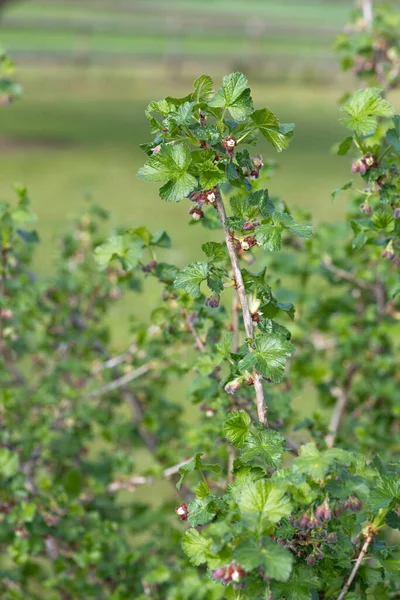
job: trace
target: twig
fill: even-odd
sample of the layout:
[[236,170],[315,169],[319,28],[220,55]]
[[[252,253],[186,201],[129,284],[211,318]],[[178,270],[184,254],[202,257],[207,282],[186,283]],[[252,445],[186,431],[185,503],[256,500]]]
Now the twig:
[[[148,477],[140,475],[135,475],[126,480],[117,480],[111,483],[108,487],[108,491],[113,492],[123,489],[133,490],[139,485],[151,484],[155,481],[153,477]],[[191,462],[192,458],[188,458],[183,460],[179,463],[163,470],[162,476],[168,479],[178,473],[180,468],[186,465]]]
[[[216,194],[216,206],[223,231],[227,248],[231,263],[235,285],[240,302],[242,310],[244,325],[247,337],[251,339],[254,337],[253,323],[246,295],[246,290],[240,268],[236,247],[226,223],[227,218],[224,203],[218,188]],[[253,367],[253,375],[257,409],[258,420],[268,427],[267,416],[267,408],[264,401],[264,392],[261,377]],[[251,345],[249,345],[249,350],[252,351]]]
[[149,433],[143,425],[143,412],[139,401],[133,393],[128,390],[123,392],[123,396],[128,403],[131,408],[133,418],[137,425],[139,433],[149,450],[153,453],[157,450],[157,442],[156,438],[153,434]]
[[362,289],[376,293],[375,292],[375,286],[372,284],[356,277],[353,274],[333,265],[333,264],[328,257],[322,261],[321,266],[328,271],[335,275],[335,278],[345,280],[353,284]]
[[338,431],[340,427],[347,404],[352,380],[357,369],[354,365],[349,368],[343,387],[344,388],[338,388],[336,394],[336,402],[329,426],[329,433],[326,435],[325,440],[328,448],[332,448],[334,446]]
[[106,369],[110,368],[114,368],[125,362],[129,358],[136,352],[137,348],[136,344],[132,344],[127,351],[117,356],[110,358],[104,362],[97,365],[92,370],[94,374],[96,374]]
[[370,543],[372,542],[374,533],[372,529],[370,529],[369,533],[361,550],[354,566],[351,573],[344,586],[340,594],[336,600],[343,600],[349,589],[366,554],[368,550]]
[[372,7],[373,3],[372,0],[362,0],[362,5],[363,17],[368,27],[368,29],[371,29],[373,20],[373,11]]
[[238,297],[237,292],[235,289],[234,292],[232,306],[232,319],[233,337],[232,348],[234,353],[238,352],[239,344],[239,328]]
[[115,390],[126,385],[135,379],[136,379],[147,373],[152,368],[150,364],[145,364],[133,371],[124,375],[113,381],[105,385],[99,389],[89,393],[84,397],[87,399],[98,397],[107,393]]
[[189,315],[185,315],[186,317],[186,322],[195,340],[196,344],[196,346],[200,352],[204,353],[206,352],[206,348],[193,324],[193,323]]

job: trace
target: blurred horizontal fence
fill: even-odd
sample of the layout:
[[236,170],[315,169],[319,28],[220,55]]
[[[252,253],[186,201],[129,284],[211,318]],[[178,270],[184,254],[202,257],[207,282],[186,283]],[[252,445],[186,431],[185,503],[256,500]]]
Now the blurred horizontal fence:
[[202,65],[204,70],[243,69],[254,78],[299,76],[303,79],[329,80],[335,71],[335,61],[331,47],[336,34],[341,30],[349,9],[354,3],[350,0],[317,0],[306,2],[299,0],[276,1],[272,0],[164,0],[55,0],[49,1],[21,0],[7,4],[0,18],[0,42],[21,64],[44,63],[68,63],[84,68],[93,65],[122,66],[126,65],[153,74],[156,70],[178,80],[188,77]]

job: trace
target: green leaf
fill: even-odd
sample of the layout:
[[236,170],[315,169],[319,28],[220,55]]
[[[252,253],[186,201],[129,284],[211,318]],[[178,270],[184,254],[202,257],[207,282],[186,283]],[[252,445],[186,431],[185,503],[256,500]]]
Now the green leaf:
[[265,429],[254,433],[250,433],[244,441],[243,448],[240,457],[243,462],[248,462],[257,458],[270,467],[277,468],[282,463],[282,455],[285,449],[286,444],[284,439],[279,432],[271,429]]
[[269,224],[262,224],[255,228],[257,242],[262,245],[264,249],[275,252],[281,250],[282,240],[282,235],[283,227],[279,225]]
[[311,238],[313,234],[313,227],[311,222],[304,222],[300,223],[295,221],[291,215],[284,213],[274,212],[273,217],[274,222],[282,224],[286,228],[299,237],[304,238]]
[[283,489],[274,485],[272,482],[268,482],[264,480],[260,480],[249,484],[242,491],[238,501],[239,508],[244,518],[256,523],[257,526],[262,529],[269,523],[276,523],[281,519],[290,515],[293,507],[288,497]]
[[252,112],[251,118],[256,127],[260,132],[275,148],[279,152],[287,148],[294,133],[294,124],[280,124],[278,119],[270,109],[266,108]]
[[332,198],[335,198],[339,193],[352,187],[353,181],[351,180],[349,181],[348,181],[344,184],[338,188],[337,188],[331,192],[331,194]]
[[84,479],[82,474],[79,470],[75,469],[71,469],[66,472],[63,478],[63,483],[65,491],[71,496],[75,497],[79,495],[81,491]]
[[346,155],[349,151],[352,145],[353,141],[353,137],[349,136],[344,139],[339,145],[337,150],[337,154],[340,156]]
[[150,157],[148,161],[138,172],[138,177],[146,181],[165,183],[160,189],[159,193],[161,198],[170,201],[179,201],[188,196],[197,186],[197,181],[195,177],[188,172],[188,170],[192,162],[190,150],[186,144],[182,143],[181,144],[169,145],[164,144],[161,148],[160,152]]
[[2,477],[7,478],[14,476],[18,472],[19,468],[19,463],[18,454],[15,452],[13,452],[6,448],[0,448],[0,473]]
[[251,424],[251,419],[249,415],[244,411],[240,410],[231,414],[231,416],[225,421],[224,426],[224,434],[228,441],[232,443],[236,447],[241,448],[243,445],[248,435]]
[[223,77],[222,82],[222,86],[215,95],[207,104],[211,107],[218,107],[228,109],[233,119],[239,122],[245,120],[251,113],[253,109],[253,105],[247,79],[242,73],[234,73]]
[[212,98],[214,94],[213,87],[213,81],[211,77],[207,75],[203,75],[194,80],[194,91],[192,97],[193,102],[196,104],[206,103]]
[[373,511],[388,507],[394,499],[400,505],[400,478],[397,476],[380,476],[378,480],[374,484],[370,492],[369,503]]
[[195,529],[191,528],[184,533],[182,544],[182,549],[188,557],[192,565],[198,566],[206,562],[213,555],[210,550],[212,540],[205,537]]
[[341,119],[342,124],[356,133],[365,136],[370,136],[374,134],[376,130],[378,122],[378,117],[390,117],[394,115],[394,110],[388,101],[382,98],[383,90],[378,88],[368,88],[359,90],[353,94],[341,110],[348,113],[349,117],[345,117]]
[[225,172],[210,160],[209,161],[196,165],[198,171],[200,175],[200,184],[203,189],[210,189],[214,187],[225,180]]
[[196,470],[201,470],[201,459],[202,453],[196,453],[193,459],[188,463],[179,468],[179,472],[180,478],[175,487],[179,490],[181,487],[183,482],[187,475]]
[[271,579],[284,582],[289,579],[292,569],[293,558],[291,554],[287,549],[268,539],[263,540],[260,545],[255,538],[250,537],[239,545],[234,552],[234,557],[241,566],[248,571],[250,571],[260,566],[264,569],[264,574]]
[[190,127],[191,133],[199,140],[205,141],[210,145],[214,145],[221,140],[221,135],[220,131],[216,125],[214,124],[203,126],[196,124]]
[[170,248],[172,243],[170,238],[168,234],[165,230],[160,230],[153,235],[150,241],[150,245],[152,245],[164,248]]
[[201,262],[191,263],[179,273],[174,282],[174,286],[179,289],[184,289],[191,295],[197,299],[201,294],[200,287],[201,283],[206,280],[209,274],[210,266],[208,262],[203,261]]
[[214,242],[207,242],[202,245],[202,250],[210,260],[212,262],[225,262],[227,258],[226,246],[222,243]]
[[257,336],[255,342],[255,349],[241,360],[238,365],[240,370],[244,371],[249,370],[254,366],[259,373],[270,379],[275,383],[279,383],[283,377],[287,360],[295,350],[294,346],[287,340],[278,335],[269,335],[264,334]]
[[216,512],[213,511],[208,508],[209,501],[204,499],[196,498],[188,504],[188,520],[189,524],[193,527],[206,524],[210,521],[216,516]]
[[303,567],[295,569],[290,578],[287,582],[283,583],[272,582],[271,589],[274,597],[279,598],[285,598],[285,600],[314,600],[317,596],[312,595],[311,591],[319,589],[320,585],[320,581],[310,568]]
[[186,125],[190,125],[192,120],[194,103],[192,102],[185,102],[180,105],[177,111],[173,116],[173,119],[175,123],[181,126]]
[[124,235],[112,236],[103,244],[97,247],[94,252],[95,258],[101,270],[107,268],[110,262],[115,259],[120,260],[124,268],[129,271],[135,268],[139,263],[142,254],[143,242],[138,240],[134,235],[128,234],[124,234]]
[[350,460],[350,454],[344,450],[335,448],[320,452],[313,441],[300,447],[299,455],[295,460],[293,464],[293,469],[302,473],[304,473],[316,480],[323,478],[331,465],[335,462],[339,462],[344,464],[348,464]]

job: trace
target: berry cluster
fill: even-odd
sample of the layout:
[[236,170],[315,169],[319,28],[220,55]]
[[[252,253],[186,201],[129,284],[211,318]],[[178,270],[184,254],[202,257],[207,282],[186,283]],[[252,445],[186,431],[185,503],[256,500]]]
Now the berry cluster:
[[218,568],[211,572],[214,579],[219,580],[225,585],[227,585],[232,582],[236,583],[240,582],[241,579],[246,576],[246,571],[239,565],[235,563],[230,563],[232,564],[222,567]]
[[379,165],[377,158],[373,153],[367,153],[361,158],[354,162],[351,169],[353,173],[359,173],[364,176],[372,167],[378,167]]

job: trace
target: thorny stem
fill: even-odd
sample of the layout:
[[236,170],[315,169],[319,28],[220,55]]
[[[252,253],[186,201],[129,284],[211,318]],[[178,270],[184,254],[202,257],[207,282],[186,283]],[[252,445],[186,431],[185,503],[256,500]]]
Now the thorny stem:
[[[233,276],[238,297],[240,301],[246,335],[248,338],[253,339],[254,335],[253,323],[246,295],[246,290],[241,272],[236,248],[226,223],[227,216],[225,206],[218,187],[216,190],[216,206],[219,218],[221,223],[228,252],[233,272]],[[268,427],[267,416],[267,408],[264,401],[264,392],[261,377],[253,367],[253,375],[257,409],[258,420]],[[249,350],[252,351],[251,345],[249,345]]]
[[374,535],[374,531],[372,527],[370,527],[367,537],[354,566],[351,573],[344,586],[340,594],[336,600],[343,600],[349,589],[365,556],[372,541]]
[[233,338],[232,347],[235,354],[238,350],[239,346],[239,320],[238,307],[239,309],[238,302],[238,296],[236,290],[234,292],[232,306],[232,318]]

